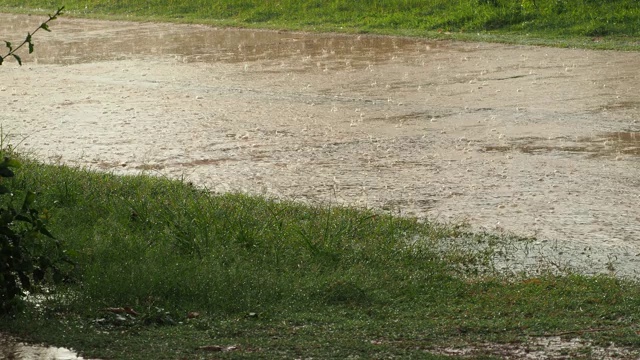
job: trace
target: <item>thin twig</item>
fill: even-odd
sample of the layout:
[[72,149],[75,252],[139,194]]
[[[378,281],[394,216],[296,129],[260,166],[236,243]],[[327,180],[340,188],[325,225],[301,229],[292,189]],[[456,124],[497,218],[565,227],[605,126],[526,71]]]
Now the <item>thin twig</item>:
[[49,19],[40,24],[33,32],[28,34],[24,41],[15,48],[12,47],[10,42],[5,41],[6,46],[9,48],[9,52],[5,56],[0,55],[0,66],[6,57],[12,56],[18,61],[19,65],[22,65],[20,57],[15,54],[18,49],[22,48],[25,44],[29,44],[29,53],[33,53],[33,48],[32,37],[38,30],[43,29],[46,31],[50,31],[48,27],[48,23],[53,20],[57,19],[57,16],[62,15],[62,11],[64,10],[64,6],[56,11],[53,15],[49,15]]

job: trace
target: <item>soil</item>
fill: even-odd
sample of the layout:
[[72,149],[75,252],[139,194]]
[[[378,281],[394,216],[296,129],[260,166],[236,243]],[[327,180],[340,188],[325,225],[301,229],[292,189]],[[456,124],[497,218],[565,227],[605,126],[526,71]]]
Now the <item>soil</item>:
[[[640,258],[640,166],[640,103],[639,58],[637,53],[442,41],[406,38],[224,29],[193,25],[116,22],[62,18],[51,24],[53,33],[38,32],[34,54],[23,54],[23,67],[7,60],[0,70],[0,122],[11,143],[43,160],[124,174],[143,173],[184,179],[217,192],[239,191],[320,204],[362,206],[443,222],[466,222],[473,230],[535,236],[539,245],[564,257],[567,263],[588,272],[613,272],[622,276],[637,276],[636,264]],[[0,34],[15,44],[44,19],[36,16],[0,15]]]

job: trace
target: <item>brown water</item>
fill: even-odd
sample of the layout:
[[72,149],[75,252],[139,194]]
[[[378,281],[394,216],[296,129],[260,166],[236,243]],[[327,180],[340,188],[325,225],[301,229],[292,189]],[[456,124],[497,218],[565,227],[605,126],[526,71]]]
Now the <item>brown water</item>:
[[520,139],[509,145],[490,145],[482,147],[484,151],[494,151],[505,152],[518,151],[531,154],[553,152],[584,153],[592,157],[607,156],[616,156],[622,154],[640,156],[640,132],[626,132],[622,131],[618,132],[605,133],[594,136],[572,139],[563,138],[560,144],[558,139],[530,138]]
[[[210,28],[206,26],[94,21],[62,18],[52,23],[53,33],[37,33],[35,54],[22,56],[26,65],[20,68],[8,62],[0,68],[0,103],[8,111],[0,115],[3,130],[11,134],[11,141],[44,160],[123,173],[146,173],[183,178],[218,192],[241,191],[317,203],[370,207],[425,218],[468,223],[473,229],[533,236],[565,256],[569,264],[588,272],[610,272],[612,262],[619,275],[636,276],[640,249],[640,188],[638,103],[640,58],[637,53],[548,48],[372,36],[318,35],[300,33]],[[0,34],[16,42],[30,28],[37,26],[43,18],[0,14]]]
[[[404,53],[440,47],[442,43],[404,38],[366,36],[310,35],[301,33],[227,29],[223,29],[194,25],[188,26],[152,23],[112,22],[110,27],[98,22],[81,22],[62,18],[53,23],[59,30],[49,35],[48,41],[39,41],[39,51],[24,61],[36,61],[43,64],[62,64],[67,65],[109,60],[159,56],[177,56],[181,62],[233,63],[258,61],[277,64],[281,61],[299,57],[306,59],[323,59],[327,69],[339,68],[347,63],[356,68],[387,61]],[[32,17],[4,15],[9,23],[4,28],[7,32],[20,34],[27,29],[37,27],[40,17]],[[66,25],[69,20],[73,23],[73,28],[66,28],[61,33],[60,24]],[[306,66],[298,70],[315,67],[318,63],[307,61]],[[284,67],[283,71],[296,70]]]
[[0,360],[80,360],[84,359],[72,351],[64,348],[50,347],[40,346],[25,344],[6,334],[0,333]]

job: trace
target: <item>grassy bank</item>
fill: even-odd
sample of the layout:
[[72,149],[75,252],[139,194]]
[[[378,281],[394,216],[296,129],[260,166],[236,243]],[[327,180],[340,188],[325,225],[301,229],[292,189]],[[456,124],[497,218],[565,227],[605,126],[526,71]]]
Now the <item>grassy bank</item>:
[[262,1],[252,0],[200,0],[178,1],[152,0],[55,0],[0,0],[0,8],[10,11],[30,12],[36,9],[54,9],[65,4],[68,14],[78,16],[118,18],[205,23],[218,25],[323,31],[354,32],[453,38],[486,41],[500,41],[554,45],[637,49],[640,32],[640,4],[634,0],[597,1],[591,0],[427,0],[329,1],[307,0]]
[[[239,358],[345,358],[349,356],[441,358],[431,354],[441,347],[490,342],[517,344],[524,347],[531,341],[553,335],[578,336],[592,340],[594,345],[614,343],[640,350],[640,339],[636,333],[640,307],[640,286],[614,278],[573,275],[506,278],[492,272],[485,255],[456,250],[456,239],[474,237],[455,227],[445,227],[363,210],[309,206],[240,195],[214,195],[182,182],[144,176],[125,177],[29,162],[10,183],[17,200],[26,188],[38,191],[37,205],[48,217],[48,229],[62,241],[77,264],[66,284],[39,295],[41,302],[16,318],[1,320],[0,329],[34,340],[73,347],[92,357],[115,359]],[[584,358],[591,356],[589,347],[572,352]],[[137,315],[118,312],[130,307]],[[442,243],[454,244],[444,252]]]

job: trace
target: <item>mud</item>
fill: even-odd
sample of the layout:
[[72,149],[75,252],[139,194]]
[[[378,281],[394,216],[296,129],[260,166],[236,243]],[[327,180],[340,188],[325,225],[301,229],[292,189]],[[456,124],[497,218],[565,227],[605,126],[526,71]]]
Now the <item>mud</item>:
[[431,352],[440,354],[465,358],[484,356],[489,356],[507,360],[525,359],[530,360],[563,360],[575,358],[589,358],[605,360],[626,359],[637,359],[639,355],[637,351],[620,347],[610,344],[606,347],[597,346],[592,344],[591,341],[578,338],[574,338],[567,340],[559,336],[548,336],[550,337],[531,338],[525,343],[497,344],[493,343],[484,343],[476,344],[463,348],[439,348],[430,350]]
[[[640,59],[636,53],[566,49],[367,36],[319,35],[285,32],[221,29],[192,25],[114,22],[62,18],[56,21],[52,33],[37,33],[35,54],[23,55],[24,67],[8,62],[0,68],[0,104],[4,106],[0,121],[11,142],[47,161],[123,173],[144,173],[183,178],[218,192],[241,191],[317,203],[370,207],[423,218],[467,223],[474,229],[536,237],[540,243],[553,244],[553,251],[569,255],[566,261],[589,272],[613,272],[625,276],[636,276],[640,250],[640,169],[639,78]],[[15,43],[42,20],[38,17],[0,15],[0,34]]]

